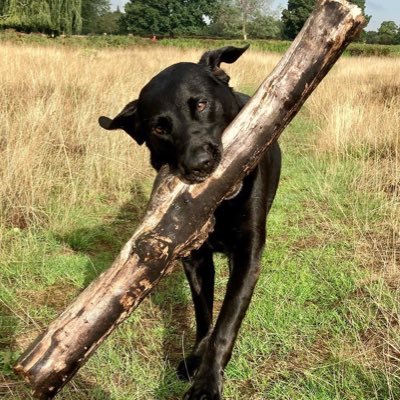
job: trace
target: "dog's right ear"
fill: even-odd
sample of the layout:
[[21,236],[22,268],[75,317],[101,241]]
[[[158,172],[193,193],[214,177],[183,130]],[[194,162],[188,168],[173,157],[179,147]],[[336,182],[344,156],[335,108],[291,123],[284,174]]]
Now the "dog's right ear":
[[211,71],[215,77],[227,84],[229,83],[230,78],[220,67],[220,63],[233,63],[248,49],[250,45],[247,45],[241,48],[229,46],[207,52],[203,54],[199,61],[199,64],[208,67]]
[[204,53],[200,59],[199,64],[206,65],[212,70],[219,68],[221,63],[233,63],[251,46],[248,44],[241,48],[230,46],[225,47],[210,51]]
[[140,130],[138,122],[137,111],[137,104],[138,100],[134,100],[126,105],[123,109],[117,116],[112,119],[104,116],[101,116],[98,121],[101,127],[107,130],[111,130],[122,129],[130,135],[139,145],[143,144],[145,140],[144,136]]

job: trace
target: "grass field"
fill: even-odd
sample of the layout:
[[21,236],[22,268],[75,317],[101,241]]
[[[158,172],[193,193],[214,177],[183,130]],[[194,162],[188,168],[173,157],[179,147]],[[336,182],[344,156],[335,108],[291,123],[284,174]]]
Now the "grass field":
[[[226,372],[225,399],[383,400],[400,398],[400,136],[400,58],[343,58],[313,95],[281,138],[284,156],[281,184],[268,224],[269,239],[263,261],[263,271],[231,361]],[[147,153],[121,132],[105,132],[96,125],[98,115],[113,115],[132,99],[150,77],[172,62],[198,60],[202,51],[167,47],[105,50],[1,44],[0,53],[0,203],[0,398],[7,400],[31,399],[25,384],[15,378],[10,368],[20,353],[76,295],[112,261],[137,224],[151,189],[153,174],[147,162]],[[68,400],[157,400],[180,399],[188,385],[178,382],[173,369],[192,344],[194,323],[188,287],[178,264],[175,272],[158,286],[127,322],[108,339],[58,398]],[[227,66],[235,88],[251,94],[280,56],[249,51],[236,64]],[[224,258],[218,258],[217,297],[221,301],[227,275]]]

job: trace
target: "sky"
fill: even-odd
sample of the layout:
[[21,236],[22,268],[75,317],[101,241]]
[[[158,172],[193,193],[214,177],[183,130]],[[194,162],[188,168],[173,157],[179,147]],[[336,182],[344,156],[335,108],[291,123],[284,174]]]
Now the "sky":
[[[395,21],[397,25],[400,25],[400,0],[366,0],[366,11],[367,15],[371,15],[372,17],[368,26],[366,30],[377,30],[379,27],[382,21],[390,20]],[[287,0],[274,0],[272,8],[274,9],[283,8],[287,7]],[[123,6],[129,0],[111,0],[112,8],[115,9],[119,5],[122,12],[123,10]]]

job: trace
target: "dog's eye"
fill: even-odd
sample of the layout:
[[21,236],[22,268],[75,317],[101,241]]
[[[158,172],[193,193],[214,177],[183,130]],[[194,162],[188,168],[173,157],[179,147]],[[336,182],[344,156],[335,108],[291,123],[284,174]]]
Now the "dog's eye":
[[207,101],[203,100],[198,102],[197,101],[196,107],[198,112],[200,112],[204,111],[207,107]]
[[156,134],[160,135],[164,135],[166,133],[166,129],[161,126],[157,126],[153,128],[153,130]]

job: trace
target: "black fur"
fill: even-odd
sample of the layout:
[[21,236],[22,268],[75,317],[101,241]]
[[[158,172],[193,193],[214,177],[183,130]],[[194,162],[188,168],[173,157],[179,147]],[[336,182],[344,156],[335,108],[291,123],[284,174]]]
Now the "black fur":
[[[232,349],[242,321],[248,307],[260,270],[260,260],[266,239],[266,219],[278,186],[281,163],[279,144],[273,144],[258,165],[243,181],[240,191],[232,198],[221,203],[215,213],[216,226],[205,243],[182,262],[191,289],[197,325],[196,342],[190,356],[181,362],[178,368],[178,376],[183,379],[193,378],[192,386],[184,396],[184,400],[221,400],[223,371],[231,356]],[[145,143],[150,150],[152,166],[157,170],[167,162],[174,172],[187,182],[195,184],[206,179],[217,167],[223,151],[221,141],[222,132],[235,117],[250,97],[233,91],[228,85],[229,77],[220,67],[221,62],[234,63],[247,48],[226,47],[205,53],[198,64],[190,63],[178,63],[167,68],[154,77],[142,90],[138,99],[130,103],[113,119],[101,116],[98,123],[107,130],[122,128],[140,144]],[[228,256],[230,267],[230,276],[222,308],[213,327],[214,272],[213,252],[222,252]]]

